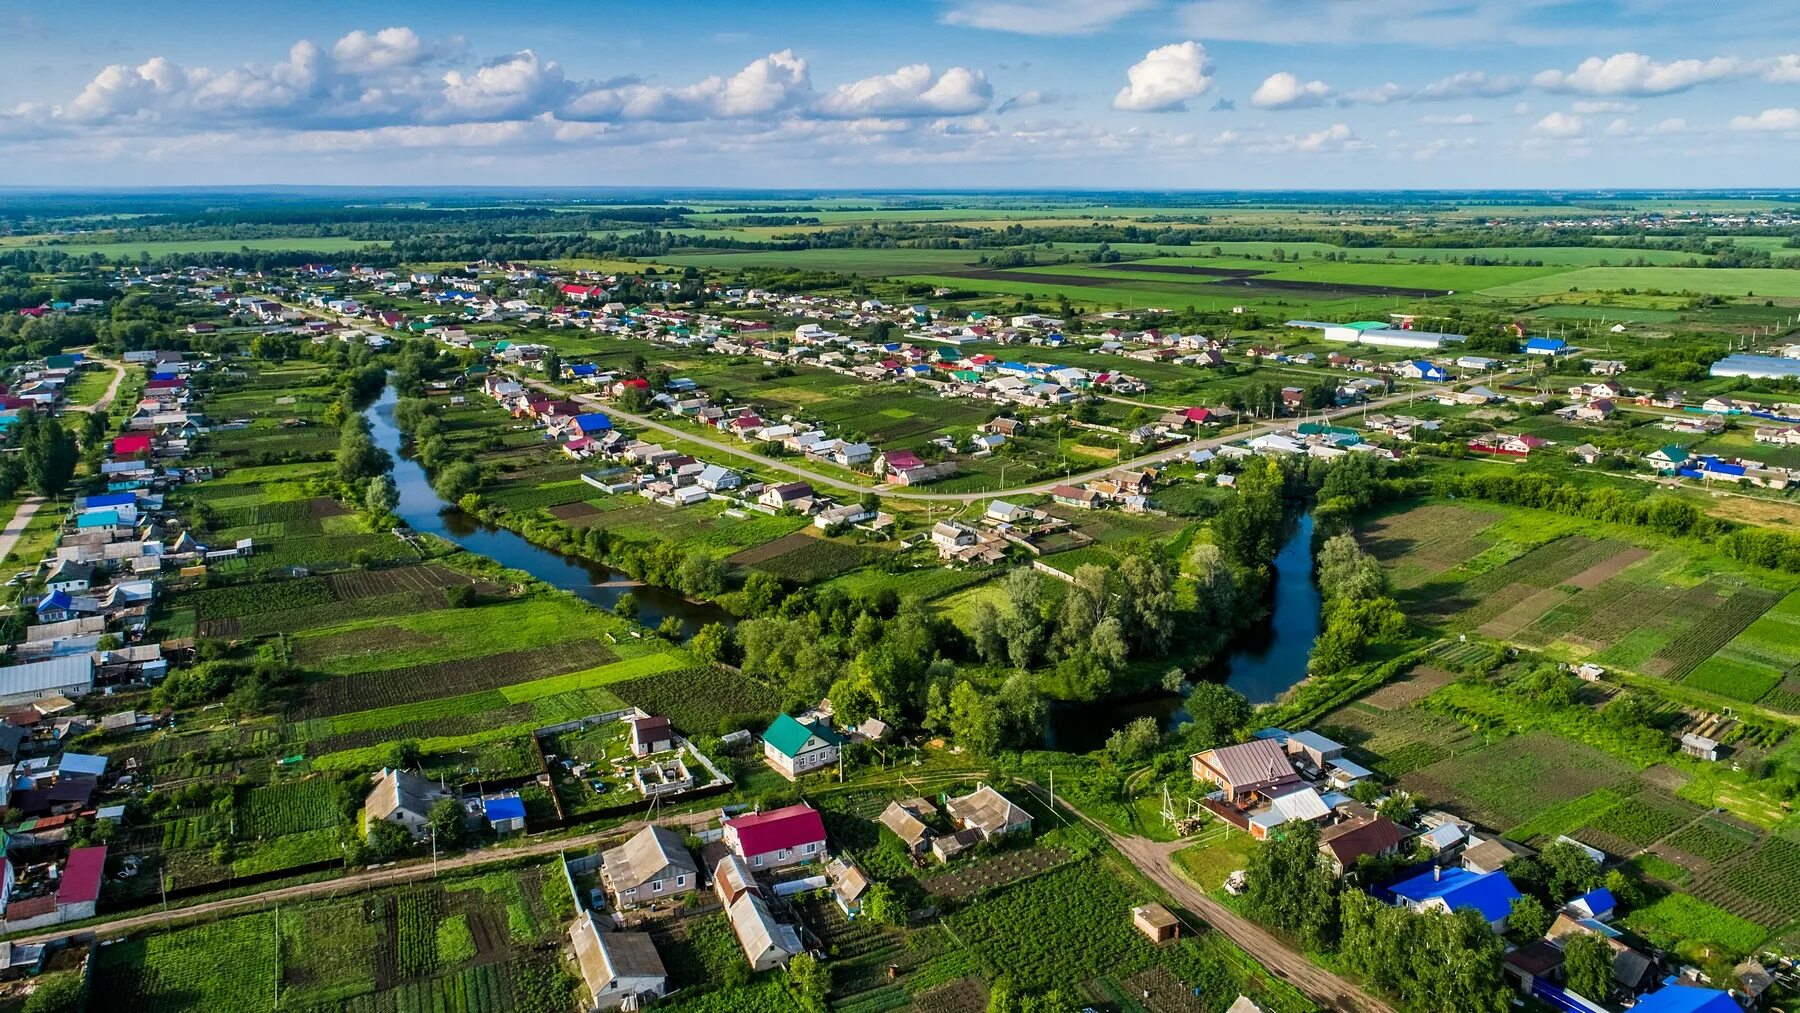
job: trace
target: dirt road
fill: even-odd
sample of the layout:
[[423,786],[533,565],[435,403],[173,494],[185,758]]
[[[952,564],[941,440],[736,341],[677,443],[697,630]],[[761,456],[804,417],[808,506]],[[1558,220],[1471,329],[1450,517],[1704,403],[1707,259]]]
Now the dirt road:
[[12,518],[0,532],[0,560],[12,552],[23,532],[35,514],[47,501],[42,496],[32,495],[23,500]]

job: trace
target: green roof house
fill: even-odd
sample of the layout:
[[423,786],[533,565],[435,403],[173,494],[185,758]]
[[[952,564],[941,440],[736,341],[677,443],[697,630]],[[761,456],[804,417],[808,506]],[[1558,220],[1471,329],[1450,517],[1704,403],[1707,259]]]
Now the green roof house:
[[763,734],[765,762],[791,780],[802,774],[828,767],[837,762],[843,740],[825,721],[802,722],[787,714],[781,714]]
[[1661,472],[1672,472],[1678,469],[1687,461],[1689,456],[1686,450],[1677,445],[1667,445],[1645,456],[1646,461]]

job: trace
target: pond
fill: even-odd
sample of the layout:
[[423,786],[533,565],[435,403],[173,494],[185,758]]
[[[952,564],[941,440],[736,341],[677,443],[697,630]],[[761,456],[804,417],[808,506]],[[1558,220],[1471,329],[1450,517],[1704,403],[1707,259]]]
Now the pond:
[[[1322,599],[1312,577],[1314,561],[1312,516],[1303,514],[1275,559],[1269,621],[1241,634],[1227,654],[1208,667],[1203,676],[1221,682],[1243,694],[1253,704],[1271,703],[1306,676],[1308,655],[1321,628]],[[1058,704],[1052,708],[1045,737],[1045,747],[1083,753],[1101,748],[1111,733],[1139,717],[1152,716],[1167,730],[1187,721],[1179,695],[1157,695],[1085,704]]]
[[708,622],[735,623],[728,613],[711,604],[691,601],[666,590],[640,583],[603,565],[543,548],[506,529],[486,525],[437,496],[423,467],[403,451],[404,440],[393,418],[398,394],[390,384],[364,413],[370,424],[373,441],[394,456],[393,476],[400,497],[395,513],[415,531],[435,535],[507,567],[529,573],[537,579],[610,610],[625,592],[633,593],[638,603],[638,622],[655,629],[668,615],[680,619],[684,641]]

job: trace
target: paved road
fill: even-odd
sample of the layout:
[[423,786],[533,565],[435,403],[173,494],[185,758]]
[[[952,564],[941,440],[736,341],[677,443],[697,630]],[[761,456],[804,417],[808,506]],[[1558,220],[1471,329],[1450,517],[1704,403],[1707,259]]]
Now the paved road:
[[[1068,810],[1105,835],[1124,858],[1164,890],[1183,908],[1231,940],[1271,972],[1326,1009],[1351,1013],[1395,1013],[1393,1008],[1354,983],[1322,967],[1262,927],[1220,904],[1176,871],[1171,856],[1187,842],[1154,842],[1142,837],[1121,834],[1075,810]],[[1041,797],[1045,794],[1039,785],[1028,786]]]
[[[1138,469],[1185,455],[1193,450],[1217,447],[1292,428],[1302,419],[1276,420],[1227,435],[1178,443],[1151,453],[1092,470],[1029,485],[983,491],[947,493],[918,492],[902,487],[872,486],[824,475],[787,461],[762,455],[736,444],[693,433],[620,408],[593,395],[577,393],[528,377],[516,376],[520,382],[645,427],[809,481],[817,486],[860,492],[876,491],[884,498],[932,502],[970,503],[1006,495],[1023,496],[1045,494],[1058,484],[1078,484],[1123,470]],[[1307,420],[1328,421],[1380,409],[1414,399],[1434,397],[1435,391],[1407,391],[1360,405],[1320,413]]]
[[[428,860],[363,871],[339,878],[206,902],[164,912],[141,913],[75,927],[13,937],[11,942],[44,942],[78,933],[92,933],[99,938],[112,938],[177,922],[197,921],[297,901],[366,891],[376,888],[430,879],[441,873],[466,870],[531,857],[539,857],[629,835],[652,822],[639,820],[590,834],[537,841],[519,847],[492,848],[442,859],[435,866]],[[711,809],[655,821],[659,825],[697,830],[704,829],[719,812]]]

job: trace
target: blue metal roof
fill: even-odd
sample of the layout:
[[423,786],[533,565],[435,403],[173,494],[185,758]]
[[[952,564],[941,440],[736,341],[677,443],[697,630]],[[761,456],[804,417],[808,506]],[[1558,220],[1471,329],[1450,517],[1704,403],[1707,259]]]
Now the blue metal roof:
[[526,812],[522,798],[515,796],[496,797],[483,799],[484,812],[489,822],[495,822],[512,819],[524,820]]
[[137,501],[135,495],[130,493],[95,495],[84,497],[81,501],[80,505],[82,509],[91,509],[132,505]]
[[609,417],[602,413],[590,413],[576,416],[574,421],[580,431],[585,432],[609,430],[612,426]]
[[1560,338],[1530,338],[1525,345],[1526,350],[1559,350],[1565,347],[1566,343]]
[[1503,919],[1510,913],[1512,902],[1522,896],[1503,872],[1499,871],[1479,875],[1462,868],[1447,868],[1435,873],[1428,872],[1389,887],[1392,893],[1408,902],[1417,903],[1432,899],[1442,899],[1450,909],[1475,908],[1489,922]]
[[1611,910],[1616,907],[1616,900],[1607,888],[1601,886],[1577,898],[1573,902],[1584,902],[1591,912],[1599,913]]
[[1667,984],[1662,988],[1644,997],[1633,1007],[1633,1013],[1741,1013],[1741,1009],[1726,991],[1683,985]]

